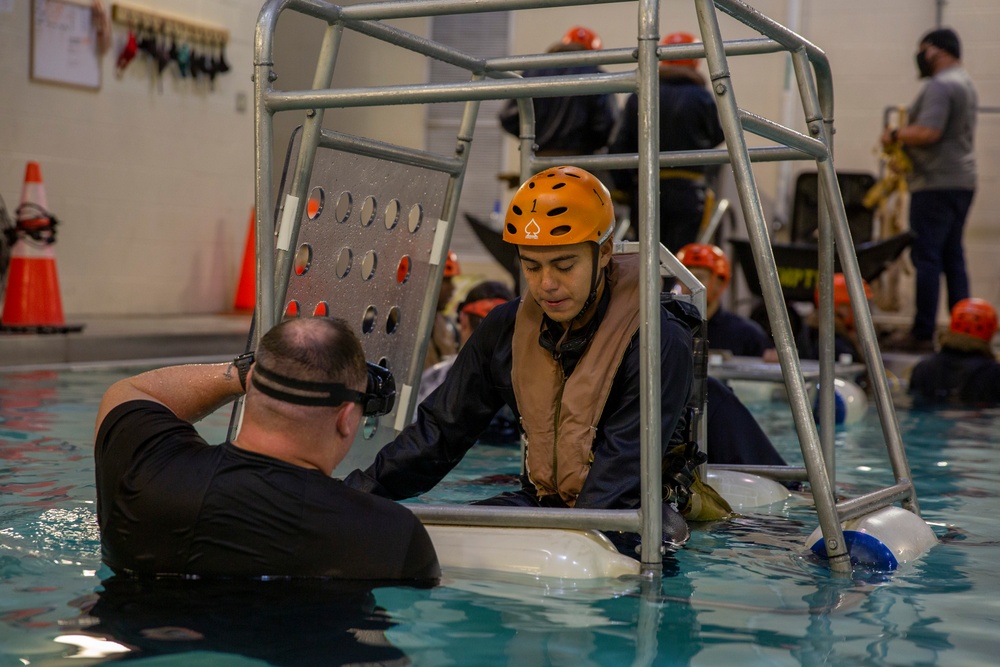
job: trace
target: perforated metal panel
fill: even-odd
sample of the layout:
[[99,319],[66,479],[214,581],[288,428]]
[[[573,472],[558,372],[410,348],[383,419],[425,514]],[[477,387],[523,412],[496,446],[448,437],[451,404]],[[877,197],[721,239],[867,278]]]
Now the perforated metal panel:
[[[320,147],[317,152],[299,232],[284,307],[285,316],[329,315],[345,319],[360,337],[367,360],[389,368],[395,374],[399,391],[418,346],[418,326],[421,305],[432,276],[431,259],[438,263],[441,250],[435,248],[435,238],[448,181],[448,174]],[[366,421],[348,459],[337,469],[342,472],[370,463],[377,449],[394,437],[393,425],[402,406],[399,399],[392,413]]]

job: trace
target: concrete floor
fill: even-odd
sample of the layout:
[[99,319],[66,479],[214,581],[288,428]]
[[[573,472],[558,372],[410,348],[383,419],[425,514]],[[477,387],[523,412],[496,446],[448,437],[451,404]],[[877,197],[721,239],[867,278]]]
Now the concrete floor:
[[223,360],[244,352],[251,320],[250,314],[219,314],[215,315],[200,315],[128,317],[66,318],[66,325],[83,325],[82,331],[67,333],[0,333],[0,369],[53,365],[145,360],[217,358]]

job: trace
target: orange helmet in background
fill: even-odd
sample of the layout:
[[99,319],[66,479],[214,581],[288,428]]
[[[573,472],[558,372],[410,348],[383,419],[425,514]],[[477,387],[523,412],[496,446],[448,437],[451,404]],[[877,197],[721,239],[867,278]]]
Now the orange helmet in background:
[[504,241],[517,245],[538,246],[570,245],[583,242],[591,242],[600,245],[610,238],[614,229],[615,217],[610,193],[599,179],[586,170],[571,166],[551,167],[536,174],[522,184],[512,198],[506,214],[503,235]]
[[687,268],[702,267],[711,270],[714,276],[722,281],[724,287],[731,280],[731,264],[723,251],[715,245],[695,243],[691,243],[680,249],[675,257]]
[[[846,282],[846,278],[843,273],[835,273],[833,280],[833,302],[835,314],[848,326],[853,327],[855,322],[853,312],[851,308],[851,299]],[[871,300],[873,297],[873,292],[868,282],[863,280],[863,284],[866,300]],[[814,302],[817,307],[819,306],[819,289],[817,286],[814,296]]]
[[562,44],[579,44],[586,50],[600,50],[602,47],[602,40],[596,33],[588,28],[580,26],[574,26],[565,33],[561,40]]
[[[694,35],[684,32],[675,32],[665,36],[660,43],[662,45],[687,44],[698,42]],[[696,68],[698,64],[697,60],[693,59],[682,59],[678,60],[670,60],[662,61],[663,64]]]
[[977,298],[967,298],[958,302],[953,308],[951,313],[950,332],[968,335],[987,342],[991,341],[998,328],[998,318],[995,310],[990,303],[985,300]]
[[457,256],[453,251],[449,249],[444,268],[444,277],[454,277],[460,275],[460,269]]

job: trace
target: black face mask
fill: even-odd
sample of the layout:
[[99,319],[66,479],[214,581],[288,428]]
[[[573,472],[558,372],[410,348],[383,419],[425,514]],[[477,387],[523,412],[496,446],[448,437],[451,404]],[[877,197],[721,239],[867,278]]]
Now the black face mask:
[[920,78],[929,78],[933,73],[931,65],[928,60],[926,54],[926,49],[922,49],[916,55],[916,63],[920,74]]

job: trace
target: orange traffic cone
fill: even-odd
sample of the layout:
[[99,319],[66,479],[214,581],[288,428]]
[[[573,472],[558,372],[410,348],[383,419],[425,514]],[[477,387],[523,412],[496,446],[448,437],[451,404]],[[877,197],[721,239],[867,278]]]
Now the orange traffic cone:
[[0,323],[2,329],[16,331],[63,332],[82,329],[82,326],[65,326],[54,252],[56,220],[48,211],[40,167],[37,162],[28,162],[26,170],[20,205],[17,211],[17,239],[12,249],[3,311]]
[[242,268],[234,303],[234,311],[252,311],[256,305],[256,269],[255,246],[255,213],[253,207],[250,214],[249,229],[245,245]]

